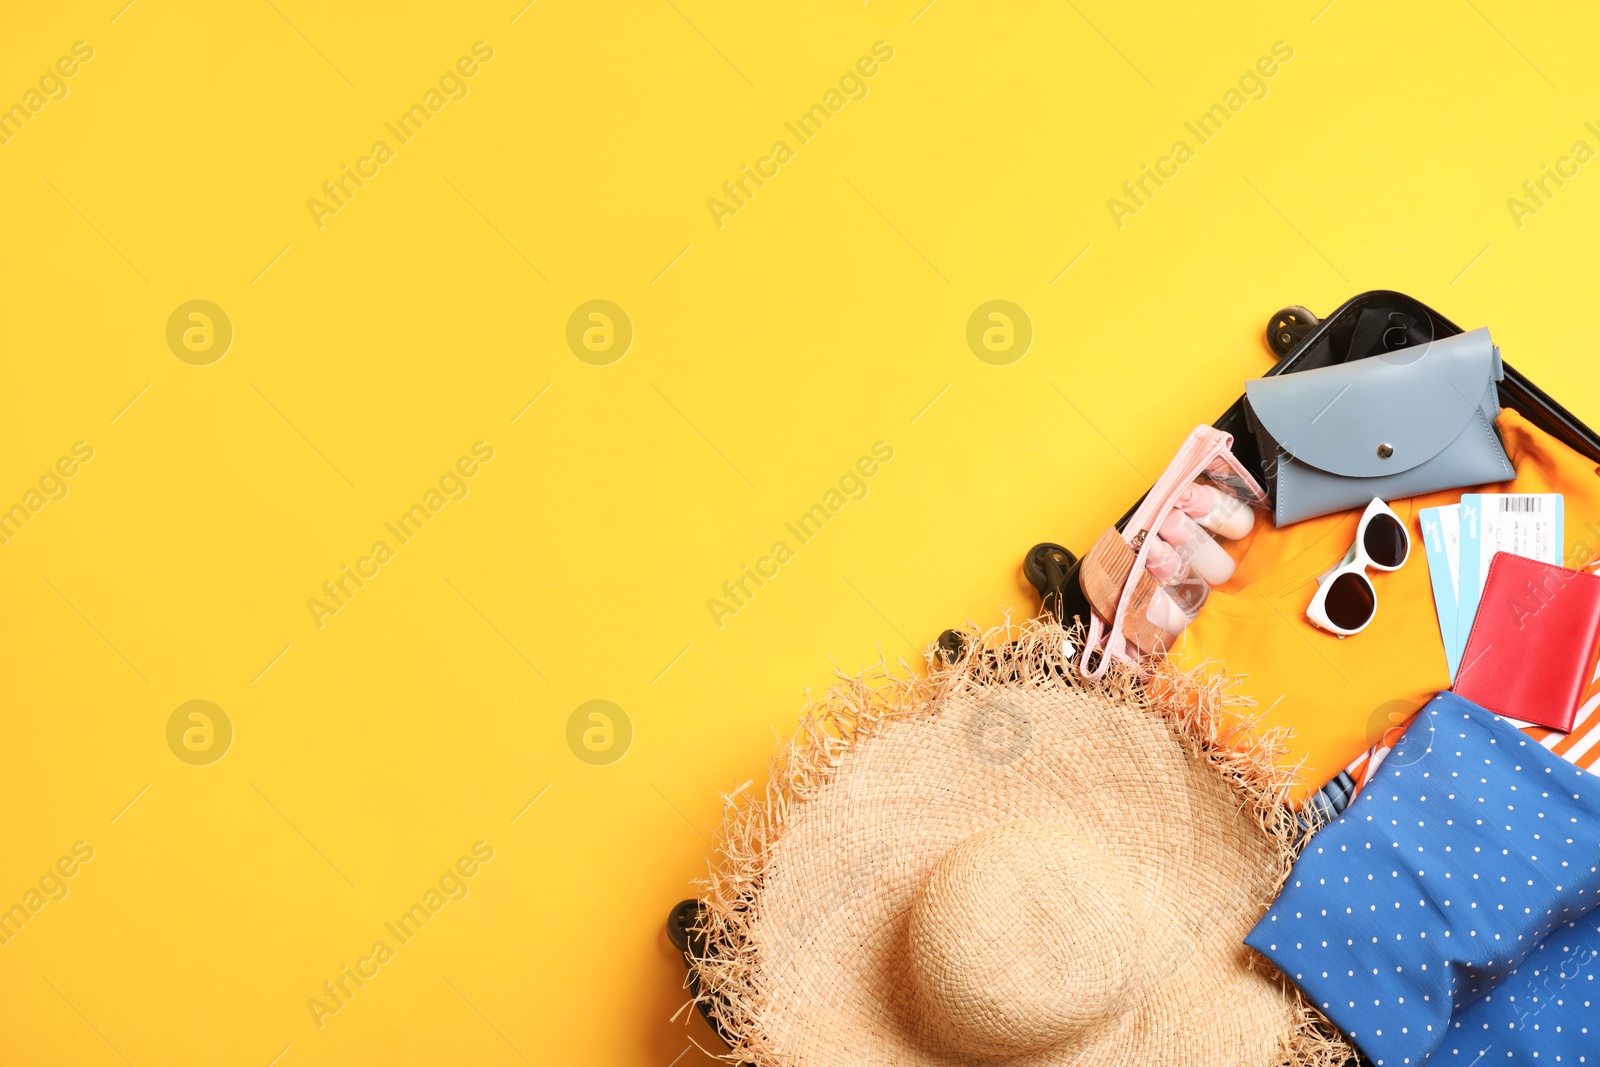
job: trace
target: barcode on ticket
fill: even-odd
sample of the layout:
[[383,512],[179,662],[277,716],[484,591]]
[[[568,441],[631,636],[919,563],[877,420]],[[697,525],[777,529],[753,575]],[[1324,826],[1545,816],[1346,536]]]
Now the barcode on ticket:
[[1506,495],[1498,498],[1499,508],[1500,513],[1540,513],[1544,511],[1544,498],[1540,496],[1526,495]]

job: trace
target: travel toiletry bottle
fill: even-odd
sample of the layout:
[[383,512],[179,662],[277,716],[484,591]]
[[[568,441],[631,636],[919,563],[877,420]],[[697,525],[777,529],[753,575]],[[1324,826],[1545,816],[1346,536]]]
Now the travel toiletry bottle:
[[1172,638],[1179,636],[1191,619],[1163,589],[1158,587],[1153,593],[1145,617]]
[[1159,539],[1170,545],[1188,566],[1191,571],[1206,583],[1213,586],[1224,584],[1232,577],[1236,566],[1233,560],[1195,521],[1182,511],[1175,509],[1168,514],[1159,527]]
[[1146,558],[1146,570],[1161,587],[1153,595],[1147,615],[1148,620],[1175,637],[1196,617],[1209,594],[1209,588],[1203,580],[1194,575],[1177,550],[1160,538],[1152,538]]
[[1213,486],[1196,483],[1184,489],[1178,497],[1177,507],[1201,526],[1226,539],[1237,540],[1249,534],[1255,522],[1254,509],[1238,497]]

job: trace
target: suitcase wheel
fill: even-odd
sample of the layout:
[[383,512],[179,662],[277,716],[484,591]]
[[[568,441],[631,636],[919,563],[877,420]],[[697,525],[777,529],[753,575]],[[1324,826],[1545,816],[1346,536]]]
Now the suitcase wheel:
[[936,652],[941,661],[946,664],[952,664],[959,660],[965,653],[965,639],[957,629],[947,629],[940,634],[937,640]]
[[1023,570],[1026,578],[1041,595],[1043,609],[1060,618],[1060,609],[1069,570],[1077,563],[1077,557],[1061,545],[1052,543],[1041,543],[1032,547],[1024,557]]
[[698,954],[695,949],[703,949],[702,945],[690,943],[702,940],[693,935],[692,931],[699,919],[702,906],[697,899],[686,899],[678,903],[669,914],[666,924],[666,932],[670,942],[681,952],[688,954]]
[[1288,355],[1311,330],[1318,325],[1319,321],[1315,314],[1302,306],[1295,305],[1282,308],[1270,318],[1266,331],[1266,339],[1272,351],[1280,358]]

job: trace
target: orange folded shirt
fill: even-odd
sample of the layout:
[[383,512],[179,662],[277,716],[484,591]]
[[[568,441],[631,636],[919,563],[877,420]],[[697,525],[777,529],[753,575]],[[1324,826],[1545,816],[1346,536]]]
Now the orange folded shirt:
[[[1567,566],[1586,567],[1600,552],[1600,477],[1594,464],[1508,409],[1496,420],[1516,472],[1515,480],[1387,501],[1410,528],[1413,549],[1407,563],[1395,573],[1369,571],[1378,598],[1375,618],[1363,632],[1343,639],[1313,626],[1305,616],[1318,576],[1342,558],[1355,536],[1360,509],[1300,522],[1279,531],[1264,514],[1246,539],[1222,543],[1239,563],[1231,582],[1217,587],[1172,651],[1178,665],[1187,669],[1210,663],[1226,670],[1235,680],[1232,693],[1251,699],[1264,727],[1287,726],[1294,731],[1287,762],[1304,762],[1298,796],[1314,791],[1405,721],[1450,681],[1417,516],[1419,509],[1458,502],[1462,492],[1562,493],[1564,504]],[[1581,737],[1550,739],[1548,732],[1528,731],[1560,752],[1560,742],[1580,743]],[[1580,728],[1600,727],[1600,716],[1585,716]]]

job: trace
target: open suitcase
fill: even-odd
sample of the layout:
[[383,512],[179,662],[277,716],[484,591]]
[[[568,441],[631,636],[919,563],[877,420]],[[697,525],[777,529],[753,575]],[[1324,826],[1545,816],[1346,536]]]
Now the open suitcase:
[[[1374,290],[1352,297],[1323,320],[1299,305],[1282,309],[1268,320],[1265,339],[1280,361],[1266,373],[1270,376],[1323,367],[1378,355],[1464,332],[1462,328],[1416,299],[1394,291]],[[1600,466],[1600,436],[1507,363],[1499,389],[1500,402],[1584,457]],[[1023,561],[1024,574],[1040,594],[1043,608],[1064,623],[1087,622],[1092,610],[1079,582],[1080,560],[1070,549],[1047,541],[1031,547]],[[1212,425],[1234,437],[1233,452],[1241,463],[1265,481],[1262,458],[1246,420],[1243,396]],[[700,905],[695,899],[681,901],[668,916],[668,937],[688,961],[713,949],[693,934]],[[1341,771],[1308,801],[1330,816],[1342,811],[1354,795],[1354,783]],[[940,635],[939,648],[958,655],[962,638],[954,629]],[[1140,504],[1135,500],[1115,524],[1122,530]],[[714,1030],[717,1025],[705,1002],[697,1005]]]

